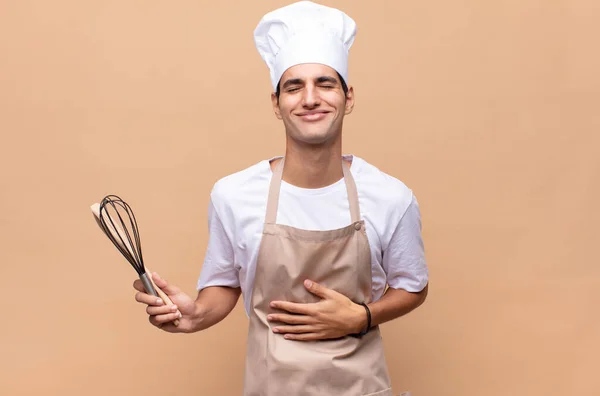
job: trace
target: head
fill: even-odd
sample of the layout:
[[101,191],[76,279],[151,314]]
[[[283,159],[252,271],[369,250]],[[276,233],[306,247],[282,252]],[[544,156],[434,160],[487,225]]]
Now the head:
[[307,1],[299,1],[272,11],[262,17],[254,32],[255,43],[259,53],[269,68],[273,92],[272,97],[273,108],[276,116],[283,121],[288,137],[308,144],[323,144],[340,135],[344,117],[352,111],[354,104],[354,93],[352,88],[347,86],[348,78],[348,62],[349,50],[355,40],[356,26],[354,20],[340,10]]
[[309,63],[292,66],[284,72],[275,92],[271,96],[272,103],[274,112],[277,118],[283,121],[288,137],[299,143],[316,145],[325,144],[338,138],[341,134],[344,116],[352,112],[354,105],[354,91],[352,87],[348,87],[339,73],[329,66],[315,63]]

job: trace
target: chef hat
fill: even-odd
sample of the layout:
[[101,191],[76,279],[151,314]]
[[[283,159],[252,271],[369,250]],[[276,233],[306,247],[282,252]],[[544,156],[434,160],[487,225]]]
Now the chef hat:
[[338,72],[347,84],[348,78],[348,52],[354,41],[356,33],[356,25],[354,20],[340,10],[314,3],[310,1],[300,1],[272,11],[263,16],[254,32],[255,44],[260,55],[270,70],[271,83],[275,92],[281,77],[286,70],[294,65],[306,63],[317,63],[329,66]]

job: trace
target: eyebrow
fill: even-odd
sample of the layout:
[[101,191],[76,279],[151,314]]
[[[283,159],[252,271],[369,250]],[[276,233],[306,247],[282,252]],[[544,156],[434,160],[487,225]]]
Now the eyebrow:
[[[316,79],[317,83],[322,83],[327,82],[335,84],[339,83],[338,82],[334,77],[326,76],[321,76]],[[287,80],[286,80],[282,87],[283,88],[285,88],[291,85],[296,85],[303,84],[303,80],[299,78],[295,78]]]
[[318,84],[319,83],[329,82],[337,85],[338,81],[336,78],[328,76],[321,76],[323,77],[319,77],[317,80]]
[[282,87],[283,88],[285,88],[291,85],[296,85],[301,84],[303,83],[302,79],[296,78],[294,79],[290,79],[286,80]]

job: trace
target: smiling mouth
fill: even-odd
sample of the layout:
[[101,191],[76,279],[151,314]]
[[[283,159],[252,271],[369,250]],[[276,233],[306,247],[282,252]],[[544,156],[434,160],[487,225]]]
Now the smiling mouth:
[[298,114],[300,118],[306,121],[317,121],[322,119],[327,116],[328,112],[324,112],[320,111],[322,112],[314,112]]

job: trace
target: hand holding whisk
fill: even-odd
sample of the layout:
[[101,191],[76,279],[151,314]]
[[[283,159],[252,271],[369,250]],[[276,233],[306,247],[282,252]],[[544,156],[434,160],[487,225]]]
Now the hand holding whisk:
[[[141,242],[136,219],[132,210],[129,205],[116,195],[108,195],[99,203],[92,205],[91,209],[99,226],[115,246],[136,271],[147,293],[161,298],[164,304],[172,305],[172,301],[169,298],[154,282],[147,272],[144,263],[141,246]],[[180,322],[176,318],[173,323],[176,327]],[[112,209],[113,214],[109,213]]]

